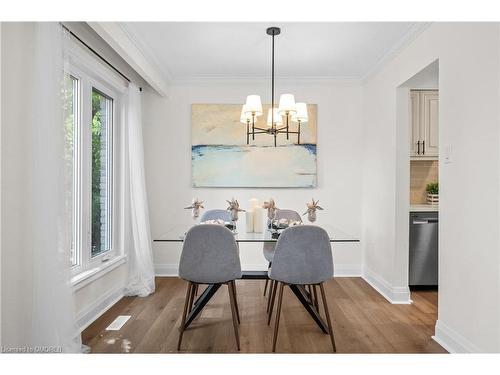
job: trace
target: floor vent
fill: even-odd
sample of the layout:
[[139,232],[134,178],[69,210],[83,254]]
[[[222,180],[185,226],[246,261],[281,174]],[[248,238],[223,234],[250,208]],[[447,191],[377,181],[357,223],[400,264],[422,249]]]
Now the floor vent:
[[120,315],[105,329],[108,331],[117,331],[121,329],[131,317],[130,315]]

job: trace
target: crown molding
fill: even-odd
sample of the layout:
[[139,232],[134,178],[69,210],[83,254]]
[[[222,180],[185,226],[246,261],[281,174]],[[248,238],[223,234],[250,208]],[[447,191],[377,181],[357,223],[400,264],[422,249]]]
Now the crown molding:
[[167,83],[171,83],[173,80],[173,75],[170,71],[166,65],[161,63],[155,54],[145,41],[136,33],[133,32],[125,23],[119,22],[118,25],[131,41],[155,67],[158,70],[162,73]]
[[377,62],[361,79],[362,82],[365,82],[377,74],[383,67],[397,56],[415,40],[426,30],[432,25],[432,22],[415,22],[409,29],[402,38],[377,61]]
[[125,60],[138,74],[142,76],[147,83],[162,96],[166,97],[168,90],[168,82],[165,80],[164,75],[155,64],[151,63],[151,58],[145,55],[142,49],[138,47],[135,43],[117,22],[88,22],[89,26]]
[[[198,75],[196,76],[192,76],[180,77],[172,79],[171,85],[178,86],[196,84],[256,84],[269,85],[270,80],[270,76],[246,76],[224,75],[220,76],[214,75]],[[278,84],[282,83],[287,84],[330,84],[357,85],[362,83],[361,79],[357,77],[346,77],[324,76],[276,76],[275,79]]]

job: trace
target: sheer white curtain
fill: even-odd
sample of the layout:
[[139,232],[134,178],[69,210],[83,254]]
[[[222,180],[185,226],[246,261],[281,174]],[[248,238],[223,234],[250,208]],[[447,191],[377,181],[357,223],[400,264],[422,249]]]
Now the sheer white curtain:
[[144,157],[142,127],[141,100],[139,89],[135,84],[131,83],[129,88],[128,101],[127,132],[128,182],[130,222],[131,230],[129,252],[129,280],[125,291],[125,295],[137,295],[143,297],[155,292],[154,270],[152,256],[152,248],[144,167]]
[[62,91],[64,74],[63,31],[58,23],[7,24],[3,29],[3,52],[8,51],[3,68],[5,73],[2,90],[3,112],[2,117],[2,162],[8,166],[2,176],[2,273],[4,282],[2,286],[2,343],[4,350],[81,352],[81,341],[75,318],[73,295],[70,283],[69,239],[72,234],[67,231],[68,213],[66,205],[65,176],[66,171]]

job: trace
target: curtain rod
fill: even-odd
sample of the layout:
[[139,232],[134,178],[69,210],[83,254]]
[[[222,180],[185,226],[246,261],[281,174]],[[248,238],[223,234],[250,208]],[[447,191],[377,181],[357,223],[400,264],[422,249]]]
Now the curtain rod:
[[[106,64],[122,77],[128,82],[131,83],[131,80],[113,65],[101,55],[74,33],[67,27],[63,24],[61,22],[61,26],[71,35],[75,38]],[[139,87],[139,90],[142,91],[142,87]]]

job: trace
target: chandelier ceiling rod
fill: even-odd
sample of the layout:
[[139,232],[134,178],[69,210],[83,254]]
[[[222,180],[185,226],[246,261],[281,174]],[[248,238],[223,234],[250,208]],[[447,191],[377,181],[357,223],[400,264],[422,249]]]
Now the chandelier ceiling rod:
[[273,124],[273,129],[274,127],[274,105],[275,83],[275,73],[274,69],[275,65],[275,39],[274,41],[275,36],[280,34],[280,28],[276,27],[271,27],[266,30],[267,34],[272,36],[272,68],[271,73],[272,77],[271,84],[272,97],[271,106],[272,109],[271,114],[271,124]]

